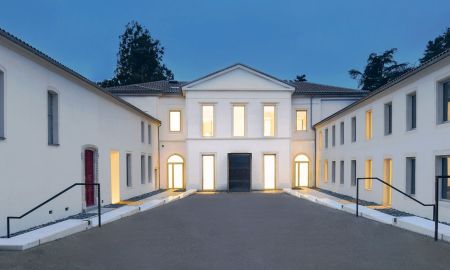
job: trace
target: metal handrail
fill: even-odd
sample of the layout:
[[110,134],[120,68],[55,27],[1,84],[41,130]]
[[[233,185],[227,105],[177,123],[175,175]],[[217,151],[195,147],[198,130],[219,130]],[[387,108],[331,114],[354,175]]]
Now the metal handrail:
[[101,206],[100,187],[100,183],[75,183],[53,196],[47,200],[38,205],[20,216],[8,216],[7,219],[7,238],[10,238],[10,219],[20,219],[26,216],[34,211],[44,205],[76,186],[97,186],[97,201],[98,219],[98,223],[100,228],[101,226]]
[[359,215],[359,181],[362,180],[376,180],[386,185],[400,193],[425,207],[433,207],[433,219],[435,223],[435,227],[434,240],[437,241],[438,239],[438,192],[439,188],[438,183],[440,178],[450,178],[450,176],[436,176],[435,189],[436,189],[435,196],[435,204],[427,204],[420,201],[406,193],[402,191],[388,183],[376,177],[365,177],[357,178],[356,185],[357,183],[356,192],[356,217],[360,216]]

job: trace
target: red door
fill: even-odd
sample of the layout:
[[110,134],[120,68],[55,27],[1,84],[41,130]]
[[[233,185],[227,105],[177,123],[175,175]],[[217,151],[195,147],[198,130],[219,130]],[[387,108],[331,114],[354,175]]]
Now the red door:
[[[85,150],[84,156],[85,166],[85,183],[88,184],[93,184],[94,182],[94,151],[90,150]],[[92,185],[89,185],[85,186],[85,193],[86,205],[87,207],[92,206],[95,204],[94,195],[94,186]]]

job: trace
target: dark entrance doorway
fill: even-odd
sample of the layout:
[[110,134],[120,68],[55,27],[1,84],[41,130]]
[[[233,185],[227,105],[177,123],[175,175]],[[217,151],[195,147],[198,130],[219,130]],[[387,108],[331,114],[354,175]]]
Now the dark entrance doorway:
[[251,187],[251,161],[252,155],[249,153],[228,153],[228,190],[232,192],[246,192],[250,191]]
[[[88,184],[93,184],[94,182],[94,151],[92,150],[87,149],[84,153],[84,163],[85,163],[84,167],[85,171],[85,183]],[[94,205],[95,204],[94,193],[94,186],[92,185],[86,185],[85,188],[85,195],[86,207],[89,207]]]

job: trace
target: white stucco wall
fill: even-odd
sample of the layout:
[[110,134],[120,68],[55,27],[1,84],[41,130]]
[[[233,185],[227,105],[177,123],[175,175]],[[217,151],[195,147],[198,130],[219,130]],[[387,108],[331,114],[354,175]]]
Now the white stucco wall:
[[[120,183],[121,198],[124,199],[154,190],[154,182],[142,184],[140,178],[140,154],[156,156],[157,150],[157,125],[144,115],[126,106],[51,65],[20,49],[10,48],[8,43],[0,42],[0,67],[5,75],[6,127],[6,139],[0,141],[0,235],[6,235],[6,216],[15,216],[20,215],[65,188],[76,182],[84,182],[84,163],[82,154],[85,147],[95,147],[98,154],[97,178],[101,186],[102,205],[111,203],[110,166],[110,151],[120,151]],[[81,188],[76,188],[20,221],[12,221],[13,232],[80,212],[84,206],[84,193]],[[49,146],[47,140],[47,90],[53,90],[59,94],[59,146]],[[125,155],[132,152],[132,187],[126,187],[125,168]],[[153,144],[147,144],[147,124],[152,124]],[[145,121],[145,143],[141,143],[140,133],[141,121]],[[153,157],[154,167],[158,167]]]

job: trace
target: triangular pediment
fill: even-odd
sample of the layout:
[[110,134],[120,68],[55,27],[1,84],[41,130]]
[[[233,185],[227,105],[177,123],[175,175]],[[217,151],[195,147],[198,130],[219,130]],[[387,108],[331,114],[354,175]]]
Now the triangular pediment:
[[294,91],[294,87],[286,83],[271,76],[244,65],[240,64],[237,64],[213,73],[192,82],[182,87],[183,91],[196,90],[270,90],[277,90]]

